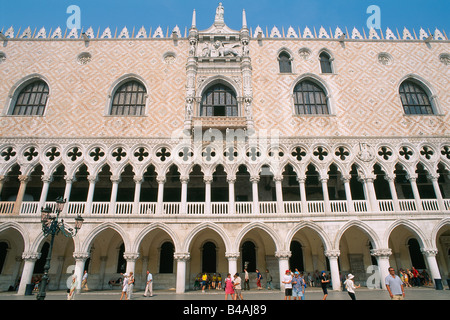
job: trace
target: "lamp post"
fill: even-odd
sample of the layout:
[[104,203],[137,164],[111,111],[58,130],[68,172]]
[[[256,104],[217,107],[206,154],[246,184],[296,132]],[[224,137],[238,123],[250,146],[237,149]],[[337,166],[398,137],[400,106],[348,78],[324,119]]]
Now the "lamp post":
[[55,236],[61,232],[64,236],[71,238],[74,237],[82,226],[84,220],[79,214],[75,219],[75,230],[66,226],[63,219],[59,220],[59,216],[63,209],[66,202],[66,200],[59,196],[56,200],[56,206],[53,208],[47,205],[46,207],[41,209],[41,217],[42,229],[45,237],[51,235],[50,245],[44,268],[44,274],[41,282],[39,288],[39,292],[37,296],[37,300],[44,300],[46,296],[46,289],[48,282],[48,270],[49,272],[53,245]]

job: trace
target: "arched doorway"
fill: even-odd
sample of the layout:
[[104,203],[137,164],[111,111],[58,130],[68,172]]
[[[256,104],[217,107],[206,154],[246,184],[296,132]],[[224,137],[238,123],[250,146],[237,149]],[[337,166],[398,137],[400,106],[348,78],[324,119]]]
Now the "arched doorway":
[[408,242],[408,247],[410,255],[411,263],[411,267],[413,266],[417,269],[426,269],[426,266],[423,254],[421,252],[419,243],[416,238],[411,238]]
[[290,246],[291,256],[289,260],[290,269],[293,270],[298,269],[300,272],[305,270],[303,260],[303,252],[301,243],[297,241],[292,241]]
[[213,242],[207,241],[202,247],[202,268],[203,272],[210,273],[216,273],[217,269],[216,261],[216,246]]
[[174,257],[173,259],[174,249],[174,245],[170,242],[166,242],[162,244],[160,252],[160,262],[159,273],[163,274],[164,273],[173,273]]
[[256,268],[256,249],[255,244],[251,241],[246,241],[242,246],[242,270],[247,269],[248,272],[255,272]]

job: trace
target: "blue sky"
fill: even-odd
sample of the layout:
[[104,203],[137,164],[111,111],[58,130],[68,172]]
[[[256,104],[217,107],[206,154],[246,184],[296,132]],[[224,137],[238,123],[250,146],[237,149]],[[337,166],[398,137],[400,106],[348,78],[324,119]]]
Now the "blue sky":
[[[381,27],[384,31],[388,27],[395,31],[395,27],[401,32],[404,27],[418,31],[421,27],[433,31],[436,27],[450,36],[450,0],[413,0],[407,1],[397,0],[259,0],[222,0],[225,10],[225,21],[230,28],[241,29],[241,10],[246,9],[249,28],[254,28],[259,25],[270,30],[274,26],[287,28],[291,25],[295,28],[314,27],[318,30],[321,26],[334,31],[337,26],[350,29],[356,27],[360,30],[367,28],[366,23],[371,14],[365,13],[370,5],[377,5],[381,12]],[[165,30],[169,27],[171,31],[176,24],[183,32],[185,27],[190,28],[193,8],[197,10],[197,25],[199,29],[206,29],[213,23],[215,10],[220,0],[74,0],[23,0],[11,1],[1,0],[0,13],[0,29],[13,26],[15,30],[29,26],[38,29],[44,26],[47,30],[59,26],[65,29],[67,20],[71,15],[65,12],[70,5],[78,5],[81,11],[81,25],[85,30],[92,26],[95,31],[108,27],[122,29],[125,25],[129,30],[135,27],[139,29],[142,25],[147,29],[161,26]]]

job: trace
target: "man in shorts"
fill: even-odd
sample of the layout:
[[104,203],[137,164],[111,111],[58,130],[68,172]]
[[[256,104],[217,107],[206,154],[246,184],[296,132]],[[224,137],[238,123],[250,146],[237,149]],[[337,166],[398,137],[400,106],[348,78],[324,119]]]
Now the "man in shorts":
[[385,282],[386,288],[389,293],[391,300],[404,300],[405,296],[405,293],[403,283],[400,277],[395,274],[395,272],[394,268],[390,267],[389,266],[388,272],[389,270],[389,275],[385,278]]
[[296,300],[302,300],[303,292],[303,288],[304,284],[303,280],[300,276],[298,271],[296,271],[293,279],[292,280],[293,287],[292,291],[292,295],[295,301]]
[[327,288],[329,286],[330,280],[328,279],[325,271],[322,271],[321,275],[319,279],[320,279],[321,285],[323,292],[324,295],[323,300],[327,300],[326,299],[328,295]]
[[244,300],[242,295],[242,291],[241,283],[242,281],[240,277],[239,278],[239,273],[236,273],[234,276],[234,280],[233,284],[235,293],[234,300]]
[[290,270],[286,270],[286,272],[283,278],[283,280],[282,282],[285,286],[285,296],[284,300],[291,300],[292,292],[292,276]]

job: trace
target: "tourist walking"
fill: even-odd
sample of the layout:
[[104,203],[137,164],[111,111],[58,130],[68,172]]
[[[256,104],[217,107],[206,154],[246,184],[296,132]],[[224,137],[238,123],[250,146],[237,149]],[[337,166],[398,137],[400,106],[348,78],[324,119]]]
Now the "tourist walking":
[[84,274],[82,280],[81,289],[85,288],[86,292],[87,291],[89,290],[87,284],[88,277],[88,273],[86,269],[84,272]]
[[292,292],[292,276],[290,270],[286,270],[282,283],[285,285],[285,295],[284,300],[291,300]]
[[231,278],[231,274],[229,272],[225,281],[225,300],[228,300],[228,295],[230,295],[232,300],[233,300],[234,290],[233,286],[233,282]]
[[262,276],[262,275],[258,269],[256,269],[256,274],[257,288],[258,290],[262,290],[261,281],[263,277]]
[[134,284],[135,284],[135,280],[133,272],[130,272],[129,275],[128,288],[127,295],[127,299],[130,300],[132,299]]
[[244,300],[242,294],[242,290],[241,283],[242,281],[239,275],[239,273],[236,273],[234,276],[234,280],[233,284],[235,293],[234,298],[234,300]]
[[269,290],[274,289],[272,283],[273,278],[270,273],[268,269],[266,269],[266,288]]
[[360,288],[360,285],[356,286],[355,287],[354,280],[354,275],[350,274],[349,274],[346,281],[344,283],[346,289],[348,293],[352,300],[356,300],[355,289]]
[[300,276],[299,272],[297,270],[294,274],[294,276],[291,283],[292,283],[293,287],[292,288],[292,295],[294,300],[301,300],[303,295],[303,291],[304,285],[303,279]]
[[321,275],[319,279],[320,279],[322,289],[324,296],[323,295],[323,300],[326,300],[328,295],[327,287],[329,286],[330,281],[327,276],[325,271],[322,271]]
[[121,295],[120,300],[123,300],[124,297],[126,301],[127,299],[128,283],[129,279],[128,278],[128,274],[122,274],[124,278],[122,284],[122,291]]
[[144,297],[147,297],[148,294],[151,298],[153,295],[153,279],[152,275],[148,269],[147,272],[146,287],[144,293]]
[[389,270],[389,274],[385,279],[386,288],[389,293],[391,300],[403,300],[405,297],[405,293],[403,283],[400,277],[395,274],[395,270],[391,267],[389,267],[388,272]]
[[250,290],[249,281],[249,275],[247,269],[244,269],[244,275],[245,273],[244,280],[244,290]]
[[205,289],[207,285],[208,280],[208,276],[206,272],[204,272],[201,279],[202,281],[202,293],[205,293]]
[[70,288],[68,290],[67,300],[74,300],[75,298],[76,288],[78,284],[77,277],[75,274],[72,277],[72,282]]

